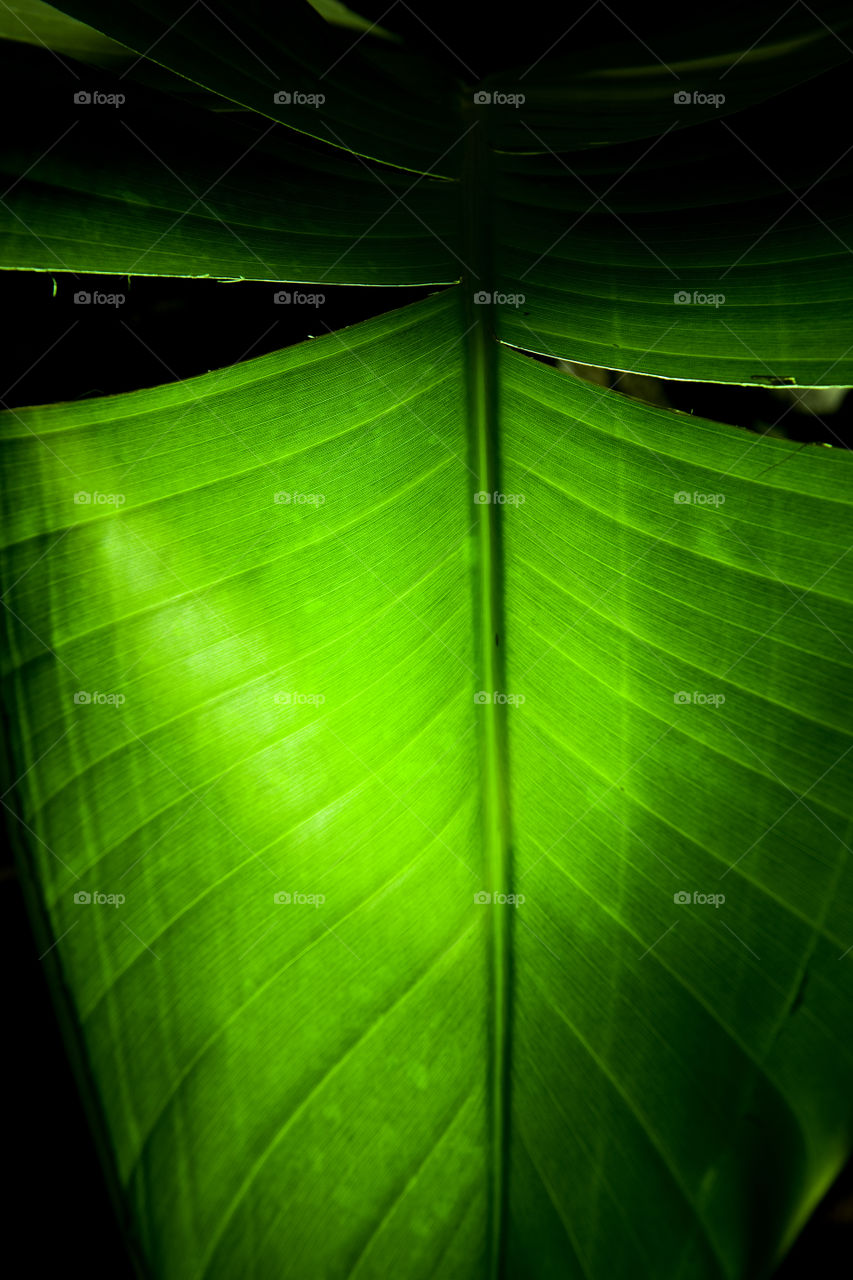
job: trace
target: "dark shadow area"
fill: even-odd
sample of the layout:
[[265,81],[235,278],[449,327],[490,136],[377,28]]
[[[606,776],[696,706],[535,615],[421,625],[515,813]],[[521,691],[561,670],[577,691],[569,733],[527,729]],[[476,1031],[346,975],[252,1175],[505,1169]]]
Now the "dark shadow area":
[[822,1280],[840,1280],[850,1274],[853,1251],[853,1160],[851,1160],[828,1192],[774,1276],[774,1280],[808,1280],[812,1277],[818,1277]]
[[[524,68],[537,63],[546,53],[592,55],[615,46],[629,46],[649,67],[657,64],[685,34],[695,40],[697,28],[706,28],[708,43],[725,30],[738,23],[746,26],[738,45],[745,48],[767,36],[768,21],[757,11],[749,24],[743,5],[733,0],[721,0],[706,17],[690,8],[658,3],[616,8],[605,3],[583,3],[572,7],[542,3],[525,9],[521,20],[514,20],[491,5],[469,2],[462,11],[456,0],[432,0],[425,15],[417,6],[380,0],[350,0],[346,8],[403,39],[406,47],[432,57],[471,82],[507,68]],[[792,5],[790,10],[783,7],[772,29],[777,41],[795,37],[810,17],[804,6]]]
[[6,840],[0,871],[0,930],[3,940],[8,1019],[3,1088],[7,1099],[5,1156],[7,1173],[5,1199],[7,1243],[16,1255],[27,1258],[27,1271],[34,1276],[82,1275],[113,1280],[138,1280],[123,1241],[88,1120],[63,1043],[44,968],[25,909],[24,898]]
[[853,449],[853,396],[839,392],[837,405],[820,403],[819,397],[813,401],[805,388],[774,388],[663,379],[643,374],[628,374],[586,365],[571,365],[565,361],[514,348],[524,355],[555,368],[568,377],[575,376],[601,389],[602,394],[619,393],[655,406],[734,426],[758,435],[770,435],[807,444],[817,444],[846,449]]
[[[65,273],[3,272],[0,276],[0,305],[8,321],[0,380],[0,407],[13,408],[118,393],[186,379],[329,333],[423,299],[437,288],[387,288],[246,282],[224,283],[209,279],[103,276]],[[79,294],[89,295],[90,302],[74,302]],[[102,300],[123,297],[121,303]]]

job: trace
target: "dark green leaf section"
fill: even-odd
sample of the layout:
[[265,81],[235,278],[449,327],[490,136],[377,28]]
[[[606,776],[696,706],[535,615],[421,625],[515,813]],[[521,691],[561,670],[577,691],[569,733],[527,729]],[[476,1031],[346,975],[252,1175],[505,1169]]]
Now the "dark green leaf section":
[[[631,140],[652,139],[671,128],[690,128],[697,122],[728,116],[775,97],[850,59],[853,24],[848,4],[836,2],[815,7],[795,3],[779,12],[767,5],[720,5],[717,12],[675,15],[671,6],[651,3],[632,15],[608,7],[610,22],[597,13],[603,40],[590,49],[586,38],[590,9],[566,13],[565,27],[551,48],[544,45],[531,60],[486,77],[480,88],[492,94],[498,148],[523,153],[605,147]],[[825,123],[815,112],[814,128]]]
[[40,0],[13,0],[12,4],[4,4],[0,12],[0,38],[37,46],[87,62],[107,66],[128,66],[137,56],[130,50],[89,27],[62,13],[56,8]]
[[[526,500],[506,508],[507,691],[526,700],[508,709],[514,828],[514,891],[526,897],[514,915],[515,982],[510,1183],[510,1276],[763,1277],[843,1164],[853,1134],[850,941],[853,936],[850,793],[853,776],[853,562],[850,543],[853,459],[746,437],[733,428],[686,419],[599,391],[507,351],[503,365],[504,488]],[[680,892],[725,896],[720,904],[673,901]]]
[[[2,44],[2,115],[17,122],[0,153],[4,192],[0,206],[0,265],[33,269],[152,275],[208,276],[294,282],[392,285],[454,280],[463,268],[450,243],[456,232],[455,185],[422,179],[317,145],[269,122],[210,114],[127,81],[97,73],[99,92],[126,96],[120,107],[74,103],[74,93],[93,89],[92,78],[81,81],[54,64],[47,54]],[[39,112],[20,112],[20,102],[35,95],[38,84]]]
[[330,25],[305,1],[271,6],[263,0],[216,0],[183,8],[167,0],[117,5],[96,0],[64,0],[61,9],[194,82],[267,117],[335,146],[407,169],[452,176],[459,171],[460,157],[456,77],[438,64],[377,37]]
[[[39,757],[16,791],[18,813],[115,1151],[116,1166],[153,1276],[330,1275],[445,1274],[462,1280],[486,1269],[488,1007],[485,909],[473,900],[483,885],[471,587],[475,516],[463,419],[458,300],[451,294],[324,339],[172,387],[4,416],[4,590],[15,777]],[[75,902],[78,892],[125,895],[120,906]]]
[[656,140],[560,155],[502,157],[498,208],[499,279],[506,302],[497,311],[498,336],[514,346],[606,367],[694,380],[758,384],[845,385],[853,383],[853,230],[848,195],[853,174],[845,123],[849,76],[846,66],[760,107],[681,130],[674,125],[688,108],[670,104],[669,130]]

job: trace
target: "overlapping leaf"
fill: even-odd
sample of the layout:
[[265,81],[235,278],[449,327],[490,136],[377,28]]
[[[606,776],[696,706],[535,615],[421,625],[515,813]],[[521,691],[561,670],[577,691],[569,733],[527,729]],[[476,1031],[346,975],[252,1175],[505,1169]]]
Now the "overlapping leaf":
[[[498,308],[498,335],[515,346],[608,367],[696,380],[761,384],[844,385],[853,382],[853,226],[848,207],[851,155],[844,124],[848,74],[846,69],[823,77],[819,93],[809,84],[753,110],[681,130],[675,126],[692,107],[671,103],[668,129],[658,140],[565,155],[499,157],[496,184],[503,197],[496,209],[497,273],[507,303]],[[818,100],[820,108],[806,147],[790,143]]]
[[97,92],[127,98],[119,107],[75,102],[73,94],[92,92],[92,82],[55,69],[48,55],[6,47],[2,52],[4,110],[9,118],[22,100],[38,97],[39,110],[21,114],[19,131],[8,139],[0,161],[5,175],[0,256],[3,265],[55,271],[95,271],[325,283],[402,284],[453,280],[463,270],[450,244],[456,233],[455,199],[446,184],[384,169],[257,121],[218,116],[99,72]]
[[437,63],[368,33],[358,35],[329,23],[305,1],[272,7],[261,0],[222,0],[182,7],[165,0],[116,6],[95,0],[75,1],[64,10],[190,80],[278,122],[337,147],[414,171],[452,175],[458,172],[456,93],[458,78]]

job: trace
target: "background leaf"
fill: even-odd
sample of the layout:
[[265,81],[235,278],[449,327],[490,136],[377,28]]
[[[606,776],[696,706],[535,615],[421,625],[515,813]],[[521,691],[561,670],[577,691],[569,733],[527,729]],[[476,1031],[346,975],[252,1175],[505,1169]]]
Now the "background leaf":
[[92,81],[61,70],[46,53],[0,45],[5,114],[12,119],[16,103],[38,84],[43,110],[23,117],[20,128],[2,152],[1,166],[8,178],[0,211],[0,260],[4,265],[52,270],[207,276],[293,282],[395,284],[456,280],[462,267],[450,244],[456,233],[456,200],[447,183],[422,180],[317,145],[256,118],[211,117],[208,112],[99,72],[97,91],[128,98],[119,108],[74,102],[74,93],[92,91]]
[[[459,71],[451,75],[441,64],[370,35],[357,36],[328,22],[306,2],[271,8],[261,0],[217,0],[180,11],[166,0],[143,4],[131,2],[119,8],[96,0],[74,0],[61,6],[68,12],[192,81],[261,114],[329,144],[410,170],[453,176],[458,170],[458,138],[456,102]],[[276,94],[289,94],[289,101],[276,100]],[[304,100],[320,96],[320,103]]]

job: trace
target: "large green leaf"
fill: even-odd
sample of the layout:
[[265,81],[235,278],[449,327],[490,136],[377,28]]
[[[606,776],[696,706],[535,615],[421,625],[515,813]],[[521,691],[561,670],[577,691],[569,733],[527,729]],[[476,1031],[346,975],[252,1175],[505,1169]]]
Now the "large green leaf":
[[[576,53],[532,71],[532,115],[510,119],[435,80],[436,115],[412,127],[429,62],[379,38],[361,51],[380,77],[341,71],[328,153],[293,132],[323,132],[284,112],[272,128],[139,91],[148,147],[119,153],[122,119],[28,120],[6,151],[6,265],[59,269],[156,272],[302,281],[461,282],[417,305],[284,351],[168,387],[0,415],[9,823],[70,1044],[122,1205],[129,1242],[151,1277],[340,1277],[745,1280],[768,1275],[852,1149],[853,886],[850,866],[853,610],[852,459],[649,407],[569,378],[504,344],[620,368],[729,381],[853,382],[849,342],[851,282],[837,130],[789,159],[766,132],[810,92],[838,104],[838,40],[801,12],[749,51],[750,18],[699,49],[679,35],[685,67],[753,65],[727,123],[675,116],[667,133],[659,80],[639,109],[642,58],[589,60],[590,77],[624,77],[622,102],[579,128]],[[342,36],[297,5],[270,17],[254,4],[193,6],[182,29],[175,6],[66,6],[141,53],[156,39],[164,66],[272,117],[238,36],[266,39],[285,69],[315,72]],[[730,310],[675,304],[672,293],[731,269]],[[773,172],[734,160],[745,140]],[[838,172],[808,195],[834,153]],[[778,172],[809,207],[778,191]]]
[[[475,504],[474,490],[495,483],[489,451],[468,460],[459,298],[452,292],[359,327],[174,387],[5,415],[7,612],[14,707],[12,754],[21,778],[17,813],[103,1110],[134,1232],[156,1275],[483,1275],[488,1224],[507,1197],[507,1225],[498,1240],[512,1275],[756,1276],[779,1253],[839,1167],[850,1141],[849,960],[838,963],[853,934],[849,857],[851,572],[849,527],[853,477],[848,456],[791,455],[795,446],[621,402],[508,351],[500,359],[503,485],[524,504]],[[494,519],[503,510],[504,618],[495,637]],[[125,895],[121,907],[76,903],[78,891]],[[726,895],[723,906],[674,903],[680,891]],[[477,903],[478,891],[524,894],[518,907]],[[324,896],[323,905],[275,903],[276,892]],[[676,492],[723,494],[718,505],[675,502]],[[506,733],[511,771],[507,793],[499,742]],[[75,506],[75,492],[123,497]]]

